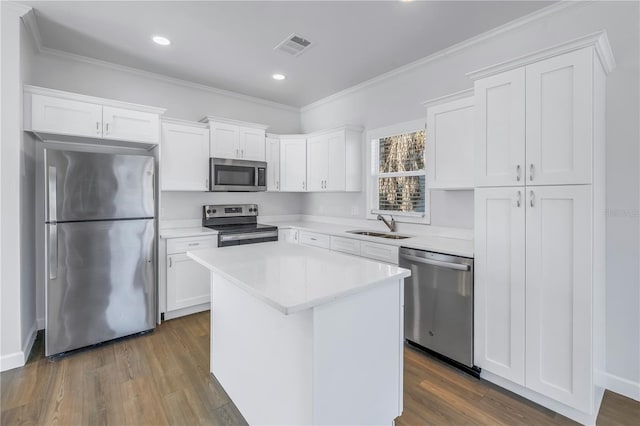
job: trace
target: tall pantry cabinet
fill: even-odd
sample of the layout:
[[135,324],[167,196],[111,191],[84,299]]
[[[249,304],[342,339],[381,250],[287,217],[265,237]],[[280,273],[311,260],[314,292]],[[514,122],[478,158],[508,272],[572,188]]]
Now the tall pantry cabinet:
[[582,423],[595,422],[604,389],[600,378],[605,366],[604,314],[605,256],[605,77],[615,66],[606,34],[602,32],[469,74],[474,81],[477,128],[475,183],[475,363],[482,368],[483,377]]

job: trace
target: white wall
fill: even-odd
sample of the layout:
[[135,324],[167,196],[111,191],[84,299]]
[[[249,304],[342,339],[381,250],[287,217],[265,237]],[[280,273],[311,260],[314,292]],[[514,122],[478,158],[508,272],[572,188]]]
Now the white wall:
[[[585,2],[559,11],[540,20],[536,20],[355,91],[302,109],[302,131],[313,131],[346,123],[363,125],[369,129],[425,117],[422,101],[473,87],[465,73],[604,29],[607,31],[618,66],[607,80],[607,257],[607,367],[614,389],[632,389],[640,399],[640,274],[637,266],[640,261],[640,219],[639,208],[640,180],[638,163],[640,134],[638,129],[639,105],[639,4],[635,2]],[[469,227],[473,221],[472,192],[461,193],[432,194],[432,225]],[[344,194],[306,194],[305,213],[348,216],[354,207],[362,217],[365,211],[364,194],[352,197]]]
[[1,321],[0,326],[0,371],[23,365],[33,340],[35,328],[35,243],[33,237],[34,222],[33,213],[33,144],[30,137],[24,137],[22,130],[22,80],[30,75],[32,60],[32,50],[19,17],[28,10],[22,7],[1,2],[1,50],[2,54],[1,99],[2,104],[1,119],[1,178],[0,182],[2,205],[0,222],[2,231],[0,250],[1,273],[0,278]]

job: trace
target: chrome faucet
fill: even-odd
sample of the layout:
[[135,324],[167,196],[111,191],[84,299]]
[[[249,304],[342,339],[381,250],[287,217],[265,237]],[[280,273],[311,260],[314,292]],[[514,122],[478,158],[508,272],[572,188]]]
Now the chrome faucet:
[[390,223],[380,214],[377,215],[377,220],[379,220],[383,221],[386,226],[388,227],[391,232],[395,232],[395,225],[396,223],[393,217],[393,216],[390,215],[391,221]]

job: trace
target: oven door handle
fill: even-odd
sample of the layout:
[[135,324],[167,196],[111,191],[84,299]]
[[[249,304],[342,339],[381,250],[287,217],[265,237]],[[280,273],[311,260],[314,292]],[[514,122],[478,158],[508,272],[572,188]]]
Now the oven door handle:
[[223,235],[219,235],[219,241],[221,242],[236,241],[253,239],[271,237],[275,237],[278,235],[277,231],[267,231],[265,232],[259,232],[240,234]]
[[440,267],[462,271],[470,271],[470,266],[465,264],[461,264],[441,261],[428,259],[410,255],[406,254],[402,254],[400,259],[407,259],[414,262],[426,264]]

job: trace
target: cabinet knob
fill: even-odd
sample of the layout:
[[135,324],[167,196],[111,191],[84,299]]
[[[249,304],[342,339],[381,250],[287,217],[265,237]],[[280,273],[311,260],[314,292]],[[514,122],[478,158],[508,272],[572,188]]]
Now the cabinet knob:
[[533,207],[534,207],[534,192],[532,189],[530,192],[530,206]]
[[521,206],[521,191],[517,191],[517,197],[516,206],[519,207]]
[[106,131],[105,131],[108,135],[109,131],[109,124],[107,121],[106,126]]
[[529,173],[530,181],[533,181],[534,177],[534,165],[532,162],[530,165],[530,169]]
[[521,166],[518,164],[516,167],[516,178],[518,182],[521,180]]
[[98,120],[96,123],[96,133],[99,134],[100,134],[100,123]]

